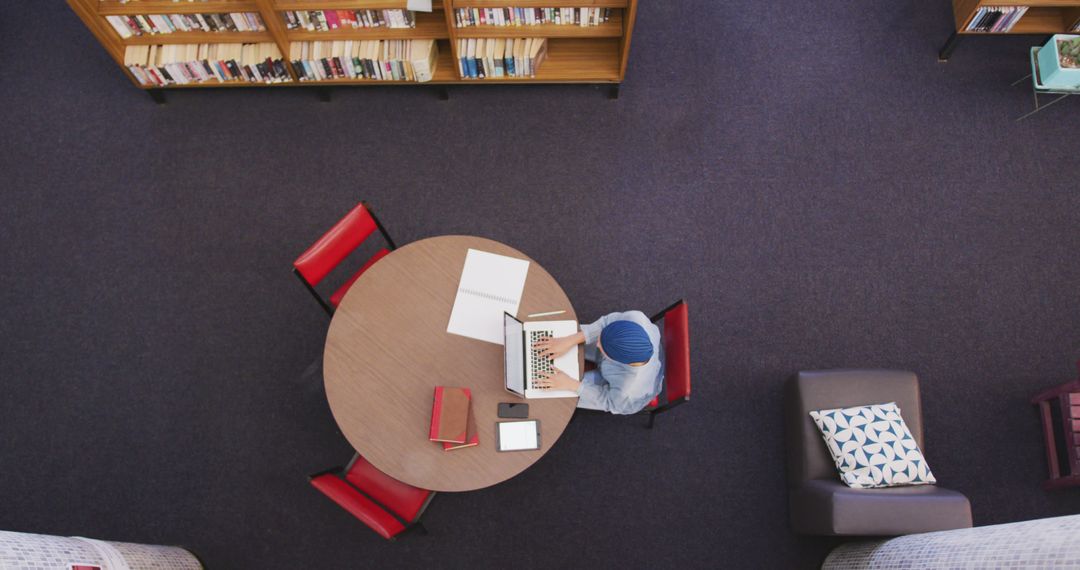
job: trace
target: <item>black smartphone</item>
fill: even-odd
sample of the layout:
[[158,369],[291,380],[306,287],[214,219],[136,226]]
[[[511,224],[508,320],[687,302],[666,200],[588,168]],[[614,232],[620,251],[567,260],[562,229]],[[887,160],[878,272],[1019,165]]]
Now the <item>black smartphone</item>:
[[508,418],[523,419],[528,418],[529,408],[528,404],[524,403],[499,403],[498,408],[498,418]]

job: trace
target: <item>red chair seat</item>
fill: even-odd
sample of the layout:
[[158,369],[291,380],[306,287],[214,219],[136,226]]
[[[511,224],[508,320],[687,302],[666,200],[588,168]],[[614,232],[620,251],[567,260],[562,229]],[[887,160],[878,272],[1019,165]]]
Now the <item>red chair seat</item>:
[[404,531],[405,527],[400,521],[342,480],[332,474],[324,474],[311,479],[311,484],[332,500],[355,516],[384,538],[390,539]]
[[336,308],[355,281],[357,281],[363,273],[371,267],[376,262],[390,253],[389,249],[383,248],[371,257],[352,277],[331,296],[330,301],[332,305]]
[[345,475],[345,479],[387,508],[393,511],[404,520],[412,522],[418,518],[432,493],[428,490],[417,488],[397,480],[385,474],[378,470],[361,456],[357,456],[354,462]]

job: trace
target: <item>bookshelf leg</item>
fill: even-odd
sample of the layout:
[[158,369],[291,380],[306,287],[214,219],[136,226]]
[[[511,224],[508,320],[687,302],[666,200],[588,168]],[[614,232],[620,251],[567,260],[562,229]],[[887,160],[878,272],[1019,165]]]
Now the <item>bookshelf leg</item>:
[[145,91],[149,96],[156,104],[161,105],[166,103],[164,91],[160,89],[149,89]]
[[330,88],[326,87],[317,87],[317,94],[321,102],[326,103],[331,102],[331,92]]
[[960,40],[960,35],[954,31],[940,51],[938,58],[939,62],[947,62],[953,51],[959,42]]
[[444,86],[439,86],[437,91],[439,100],[449,100],[450,96],[448,87]]
[[620,92],[620,84],[614,84],[610,86],[609,91],[608,98],[614,100],[619,98]]

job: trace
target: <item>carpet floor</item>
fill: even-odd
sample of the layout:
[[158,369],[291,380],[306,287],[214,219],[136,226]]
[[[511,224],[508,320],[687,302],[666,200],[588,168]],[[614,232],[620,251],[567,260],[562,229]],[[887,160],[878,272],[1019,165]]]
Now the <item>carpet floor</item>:
[[[1080,512],[1080,493],[1042,491],[1045,459],[1032,393],[1075,377],[1080,348],[1080,198],[1076,152],[1080,100],[1067,100],[1019,124],[1013,120],[1031,107],[1030,88],[1009,85],[1028,71],[1027,51],[1044,37],[974,38],[963,42],[947,65],[936,62],[937,50],[952,30],[952,8],[946,0],[866,0],[860,3],[641,1],[626,83],[617,102],[594,86],[465,86],[441,102],[431,88],[338,89],[328,105],[307,89],[231,89],[170,92],[163,107],[133,87],[68,7],[58,0],[0,2],[0,124],[2,128],[0,224],[1,529],[188,546],[213,569],[404,567],[671,567],[812,568],[835,543],[791,534],[787,522],[780,387],[798,369],[880,367],[915,370],[923,385],[927,459],[942,485],[967,494],[979,525]],[[289,272],[295,256],[361,198],[372,203],[399,244],[441,234],[474,234],[506,242],[533,257],[560,281],[583,319],[633,307],[651,313],[682,297],[691,303],[694,399],[644,431],[639,417],[579,416],[545,458],[517,478],[478,492],[438,495],[424,519],[431,533],[388,544],[308,486],[305,474],[348,460],[351,450],[329,415],[318,368],[328,320]]]

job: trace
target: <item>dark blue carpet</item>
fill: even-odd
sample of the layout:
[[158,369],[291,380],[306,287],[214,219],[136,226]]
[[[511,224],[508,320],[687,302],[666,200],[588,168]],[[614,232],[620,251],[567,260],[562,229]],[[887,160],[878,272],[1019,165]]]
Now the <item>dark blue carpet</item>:
[[[979,38],[966,41],[947,65],[935,58],[951,27],[951,7],[945,0],[870,0],[859,3],[642,1],[626,85],[618,102],[592,86],[462,86],[444,103],[428,88],[341,89],[324,105],[307,89],[172,92],[163,108],[135,89],[62,1],[0,3],[0,122],[3,126],[0,280],[1,529],[189,546],[213,568],[488,567],[814,567],[832,544],[787,531],[780,385],[799,369],[875,366],[915,370],[924,388],[928,459],[941,484],[969,495],[978,525],[1080,512],[1080,494],[1040,490],[1045,468],[1037,416],[1026,400],[1039,389],[1074,378],[1080,350],[1080,198],[1076,149],[1080,101],[1067,101],[1019,125],[1012,120],[1030,107],[1030,90],[1008,85],[1027,72],[1027,49],[1044,38]],[[425,518],[432,535],[387,544],[308,486],[304,474],[347,460],[350,450],[329,415],[317,369],[328,321],[288,271],[295,256],[361,198],[372,202],[399,242],[455,232],[505,241],[534,257],[559,279],[584,318],[631,307],[653,312],[682,296],[692,309],[694,400],[645,431],[639,419],[580,416],[545,458],[519,478],[480,492],[438,496]]]

